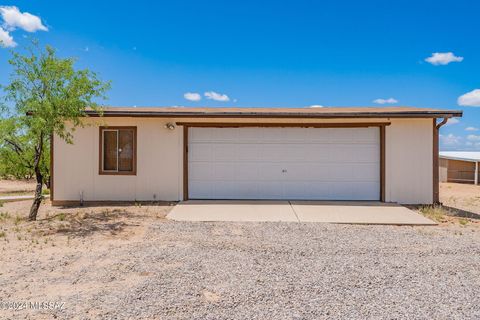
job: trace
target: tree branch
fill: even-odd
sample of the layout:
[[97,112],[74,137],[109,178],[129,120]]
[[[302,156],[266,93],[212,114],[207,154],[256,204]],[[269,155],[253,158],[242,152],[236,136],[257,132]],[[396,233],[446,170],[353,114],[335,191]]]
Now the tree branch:
[[22,162],[24,166],[30,169],[33,169],[33,165],[29,164],[27,160],[23,158],[23,154],[24,152],[22,147],[20,146],[15,142],[11,140],[4,138],[4,140],[19,157]]

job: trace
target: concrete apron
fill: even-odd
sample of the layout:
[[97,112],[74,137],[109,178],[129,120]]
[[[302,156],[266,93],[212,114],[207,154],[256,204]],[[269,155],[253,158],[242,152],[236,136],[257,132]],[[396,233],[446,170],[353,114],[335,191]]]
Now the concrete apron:
[[436,225],[436,223],[405,207],[395,204],[367,201],[293,201],[229,200],[189,200],[176,205],[167,216],[168,219],[179,221],[216,221],[245,222],[249,221],[258,222],[316,222],[350,224],[408,225]]

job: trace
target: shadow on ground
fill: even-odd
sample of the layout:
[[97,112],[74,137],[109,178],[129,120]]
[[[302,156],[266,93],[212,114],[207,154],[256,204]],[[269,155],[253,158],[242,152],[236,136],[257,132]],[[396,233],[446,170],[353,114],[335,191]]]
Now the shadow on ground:
[[93,201],[91,202],[86,202],[83,204],[78,203],[70,205],[62,205],[57,207],[60,209],[79,209],[94,208],[103,207],[107,208],[116,207],[129,207],[136,206],[140,207],[145,206],[164,206],[168,207],[176,204],[179,202],[157,201],[141,201],[137,202],[127,201]]
[[480,214],[465,210],[453,207],[446,206],[442,206],[449,212],[449,215],[456,217],[473,219],[476,220],[480,220]]

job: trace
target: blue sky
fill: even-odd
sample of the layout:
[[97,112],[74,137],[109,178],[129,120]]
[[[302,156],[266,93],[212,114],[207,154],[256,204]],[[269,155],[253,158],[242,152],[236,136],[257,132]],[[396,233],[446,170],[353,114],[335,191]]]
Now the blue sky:
[[[235,1],[136,1],[50,1],[4,1],[0,3],[11,15],[3,17],[1,34],[17,44],[12,50],[18,50],[32,37],[58,48],[59,55],[78,57],[78,67],[87,67],[98,72],[103,79],[113,81],[107,105],[132,106],[256,106],[307,107],[312,105],[333,106],[380,106],[401,105],[464,110],[464,117],[441,128],[441,150],[480,150],[480,129],[480,108],[480,79],[480,18],[480,2],[459,0],[443,4],[432,1]],[[0,83],[7,82],[9,70],[7,63],[9,51],[0,47]],[[463,102],[473,106],[459,106],[458,97],[473,91]],[[185,100],[185,93],[198,93],[186,97],[202,99],[198,101]],[[434,57],[435,64],[425,61],[435,53],[443,53]],[[391,100],[392,103],[377,104],[375,99]],[[38,19],[25,16],[26,11]],[[18,13],[13,12],[12,5],[18,9]]]

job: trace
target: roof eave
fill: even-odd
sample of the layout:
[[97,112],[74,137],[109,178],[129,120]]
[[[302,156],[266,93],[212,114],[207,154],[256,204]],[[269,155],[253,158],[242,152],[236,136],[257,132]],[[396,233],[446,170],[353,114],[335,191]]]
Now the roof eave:
[[457,157],[445,156],[439,155],[439,158],[449,160],[453,160],[469,162],[480,162],[480,160],[473,159],[461,158]]
[[276,112],[268,113],[264,112],[260,113],[254,112],[168,112],[123,111],[107,110],[100,112],[89,110],[85,114],[94,117],[98,116],[113,117],[151,117],[174,118],[260,118],[312,118],[316,119],[329,118],[441,118],[462,117],[463,112],[459,110],[447,111],[422,111],[386,112],[382,113],[376,112],[357,112],[347,113],[343,112],[321,113],[288,113]]

